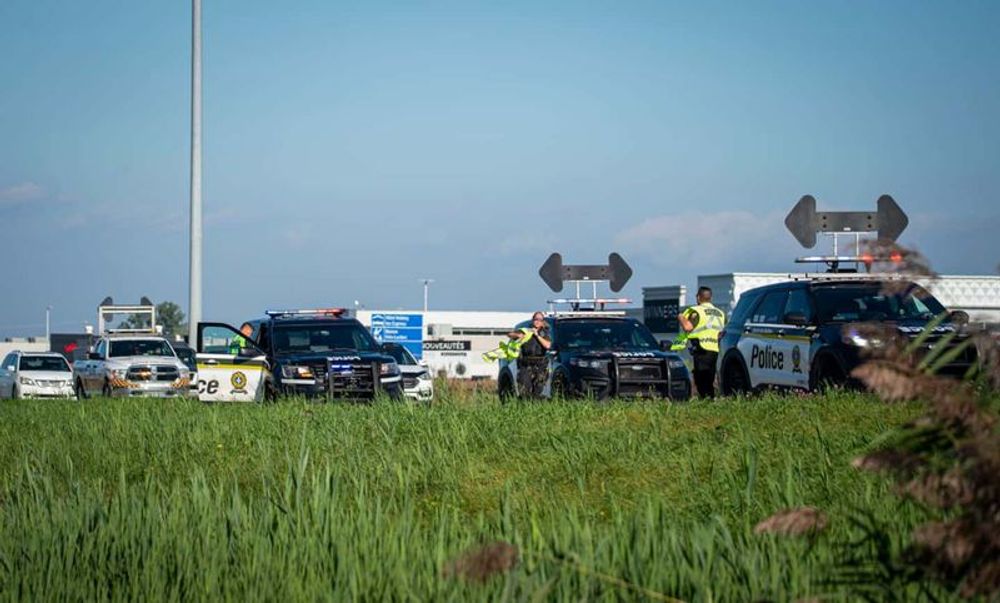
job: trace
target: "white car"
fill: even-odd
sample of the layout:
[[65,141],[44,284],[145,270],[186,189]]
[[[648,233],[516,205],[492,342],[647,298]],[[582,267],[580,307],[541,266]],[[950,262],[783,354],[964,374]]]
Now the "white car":
[[423,364],[417,361],[413,355],[402,345],[395,343],[385,343],[383,347],[384,352],[393,357],[398,365],[402,374],[403,392],[406,398],[422,402],[430,402],[433,398],[434,393],[433,380],[428,368]]
[[55,353],[37,353],[14,351],[7,355],[0,366],[0,398],[20,399],[25,398],[75,398],[72,369],[62,355]]
[[127,336],[109,335],[101,338],[88,354],[86,359],[74,362],[74,383],[79,399],[92,395],[101,395],[107,397],[186,397],[190,395],[192,371],[184,364],[166,339],[154,336]]

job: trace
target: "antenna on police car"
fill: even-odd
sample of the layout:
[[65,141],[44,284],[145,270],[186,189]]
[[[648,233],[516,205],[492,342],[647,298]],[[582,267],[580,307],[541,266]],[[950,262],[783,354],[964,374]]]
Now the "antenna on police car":
[[[872,258],[867,258],[861,255],[860,242],[863,233],[874,233],[879,241],[894,242],[908,225],[908,218],[892,197],[886,194],[879,197],[876,204],[876,211],[859,211],[817,212],[816,207],[816,199],[810,195],[806,195],[801,198],[785,219],[785,225],[802,246],[808,248],[815,247],[818,233],[832,237],[833,245],[833,254],[828,256],[809,256],[796,258],[796,263],[826,263],[832,272],[838,272],[840,263],[845,262],[863,263],[870,269]],[[853,238],[855,245],[855,256],[843,256],[839,254],[841,237]]]

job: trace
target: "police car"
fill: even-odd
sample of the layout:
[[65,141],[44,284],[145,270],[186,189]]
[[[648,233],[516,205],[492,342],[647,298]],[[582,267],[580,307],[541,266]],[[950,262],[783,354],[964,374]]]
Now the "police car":
[[[958,328],[963,312],[949,314],[942,304],[923,288],[914,283],[876,275],[827,274],[800,277],[787,282],[760,287],[742,294],[721,336],[718,371],[722,393],[726,395],[746,394],[765,387],[792,388],[812,391],[832,386],[858,386],[851,376],[852,370],[864,361],[864,351],[882,345],[881,341],[851,330],[853,323],[880,323],[896,328],[903,337],[915,338],[928,327],[933,331],[923,344],[926,349],[937,345],[959,346],[964,339]],[[975,346],[966,347],[941,369],[941,373],[962,376],[978,363]]]
[[[688,370],[680,356],[663,350],[647,327],[637,320],[625,317],[624,312],[576,310],[568,312],[550,312],[546,317],[552,344],[546,356],[548,366],[547,377],[542,397],[592,397],[599,399],[626,397],[642,397],[687,400],[691,395],[691,382]],[[519,396],[517,360],[501,358],[498,376],[498,393],[502,401]],[[530,320],[517,325],[514,329],[531,328]],[[618,300],[587,300],[601,304]]]
[[[266,311],[266,317],[248,322],[252,327],[251,341],[245,341],[234,327],[219,323],[203,323],[199,325],[199,375],[207,393],[214,387],[223,391],[252,393],[255,400],[280,394],[355,399],[372,399],[381,394],[397,399],[402,397],[401,371],[393,358],[385,353],[369,331],[356,319],[347,317],[344,308],[331,309]],[[219,374],[212,380],[211,371],[220,369]]]

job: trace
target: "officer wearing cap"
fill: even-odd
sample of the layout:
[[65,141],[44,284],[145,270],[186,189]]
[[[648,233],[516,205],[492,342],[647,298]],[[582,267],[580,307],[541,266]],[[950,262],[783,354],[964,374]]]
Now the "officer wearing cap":
[[696,298],[697,304],[686,309],[677,317],[693,359],[693,375],[698,396],[702,398],[713,398],[715,394],[715,385],[716,367],[719,350],[719,335],[725,324],[725,314],[711,303],[713,291],[708,287],[699,287]]
[[521,396],[529,398],[540,398],[548,376],[548,364],[545,355],[551,346],[551,340],[544,314],[540,312],[535,312],[532,317],[532,321],[530,330],[511,331],[508,336],[513,340],[524,340],[519,347],[519,354],[517,358],[518,382]]

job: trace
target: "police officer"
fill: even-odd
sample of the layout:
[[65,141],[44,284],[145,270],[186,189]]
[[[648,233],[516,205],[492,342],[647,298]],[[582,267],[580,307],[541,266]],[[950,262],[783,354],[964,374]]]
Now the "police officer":
[[233,355],[240,355],[247,346],[247,340],[252,338],[253,327],[250,323],[244,322],[240,328],[240,334],[235,336],[231,341],[229,353]]
[[548,363],[545,355],[551,346],[551,340],[544,314],[540,312],[535,312],[532,317],[531,329],[526,333],[522,331],[512,331],[508,335],[511,339],[518,340],[525,339],[519,348],[519,355],[517,359],[519,391],[522,397],[533,398],[541,397],[548,375]]
[[696,298],[697,305],[687,308],[677,317],[684,334],[693,359],[693,374],[698,396],[702,398],[713,398],[715,394],[715,384],[716,367],[719,350],[719,335],[725,324],[725,314],[712,304],[712,290],[707,287],[699,287]]

